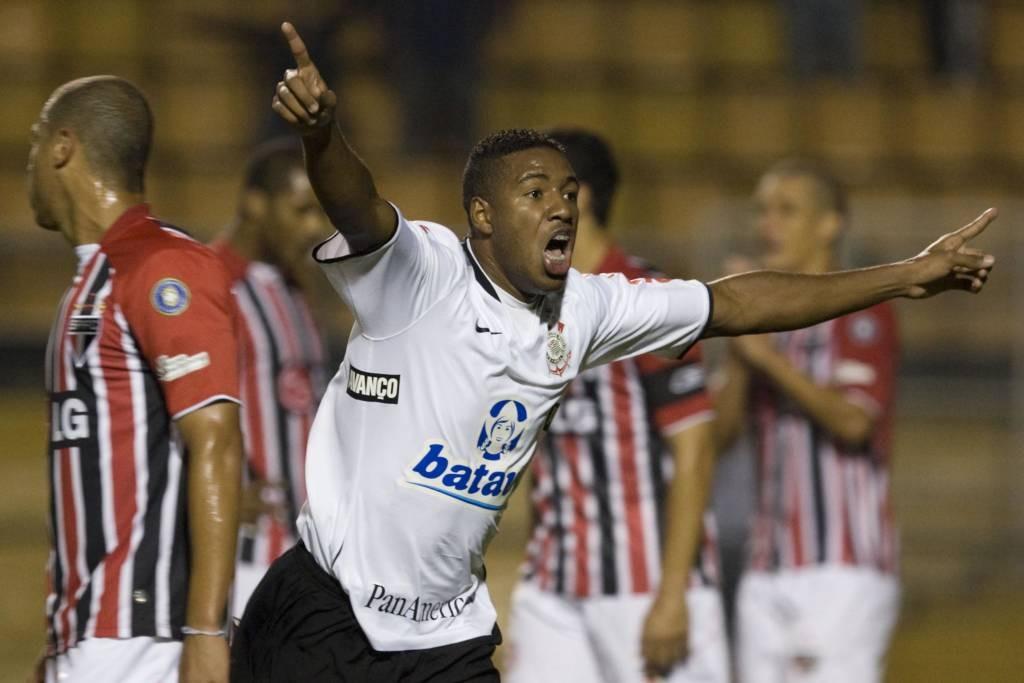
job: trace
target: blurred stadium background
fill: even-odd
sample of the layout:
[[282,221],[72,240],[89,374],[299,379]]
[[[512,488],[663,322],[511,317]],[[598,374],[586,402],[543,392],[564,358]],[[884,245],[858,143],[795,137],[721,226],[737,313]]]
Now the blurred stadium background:
[[[910,0],[848,0],[863,7],[860,66],[840,75],[793,78],[783,4],[777,0],[528,0],[441,2],[433,0],[311,2],[203,0],[4,0],[0,7],[0,194],[3,198],[0,286],[5,293],[0,323],[0,424],[5,445],[0,472],[0,680],[22,680],[42,641],[45,549],[45,405],[42,390],[42,354],[51,314],[73,270],[72,254],[60,237],[35,228],[23,189],[29,129],[51,89],[73,77],[110,72],[132,79],[150,95],[158,125],[148,189],[156,213],[209,238],[231,218],[246,150],[273,128],[268,102],[284,63],[276,32],[280,20],[290,17],[305,35],[319,28],[313,51],[341,97],[346,132],[376,173],[382,191],[410,215],[463,226],[458,183],[468,141],[499,127],[579,124],[606,134],[619,154],[625,179],[612,221],[621,240],[671,273],[713,278],[725,256],[748,247],[749,193],[764,166],[784,155],[811,155],[827,161],[853,189],[853,228],[847,247],[851,266],[911,256],[939,231],[960,225],[993,204],[1003,215],[981,242],[1001,258],[986,295],[898,305],[904,337],[895,455],[895,500],[903,532],[905,603],[890,661],[890,681],[1019,681],[1024,663],[1024,385],[1024,1],[966,0],[984,11],[976,33],[984,58],[981,67],[948,75],[932,69],[923,3]],[[738,556],[749,499],[747,461],[739,453],[725,456],[716,494],[729,558]],[[523,501],[514,503],[490,552],[489,568],[500,607],[506,603],[527,532]],[[348,318],[324,300],[338,351]],[[430,110],[431,92],[466,105],[451,111]],[[431,28],[410,20],[432,11]]]

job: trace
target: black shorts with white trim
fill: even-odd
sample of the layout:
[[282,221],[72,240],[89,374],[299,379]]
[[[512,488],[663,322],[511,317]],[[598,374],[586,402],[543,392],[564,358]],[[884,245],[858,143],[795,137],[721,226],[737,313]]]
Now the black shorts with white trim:
[[234,635],[231,650],[231,682],[236,683],[342,682],[349,683],[497,683],[500,679],[491,657],[502,638],[496,626],[492,635],[444,646],[418,650],[383,652],[374,650],[357,622],[348,597],[335,578],[323,570],[301,542],[274,562],[252,595]]

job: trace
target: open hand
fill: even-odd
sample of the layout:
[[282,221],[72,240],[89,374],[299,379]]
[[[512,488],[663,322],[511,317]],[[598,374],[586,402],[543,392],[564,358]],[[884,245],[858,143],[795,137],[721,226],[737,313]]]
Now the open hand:
[[960,229],[939,238],[911,261],[918,269],[908,294],[910,298],[926,298],[947,290],[958,289],[976,293],[981,291],[995,262],[994,256],[987,254],[982,250],[968,247],[967,243],[982,232],[997,217],[997,211],[991,207],[973,221]]
[[644,674],[652,678],[667,675],[672,668],[686,658],[689,653],[689,618],[685,595],[670,599],[656,598],[647,614],[643,627],[641,641],[641,653],[644,663]]
[[335,93],[328,88],[311,58],[303,41],[292,24],[288,22],[283,22],[281,29],[295,60],[297,68],[286,70],[282,81],[278,83],[272,103],[272,109],[303,135],[314,133],[333,122],[337,99]]

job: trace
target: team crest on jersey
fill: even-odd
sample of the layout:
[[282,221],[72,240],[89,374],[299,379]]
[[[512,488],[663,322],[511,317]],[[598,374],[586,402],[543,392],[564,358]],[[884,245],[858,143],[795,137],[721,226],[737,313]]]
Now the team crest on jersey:
[[546,356],[550,372],[555,375],[561,377],[567,368],[572,358],[572,354],[565,339],[564,332],[565,324],[559,320],[553,329],[549,330],[546,345]]
[[492,510],[502,509],[526,460],[517,456],[517,451],[526,428],[528,413],[525,405],[513,399],[504,399],[496,402],[486,411],[474,448],[455,449],[443,442],[426,443],[425,451],[406,469],[404,483],[432,490],[468,504]]
[[187,309],[190,303],[190,292],[187,286],[179,280],[172,278],[164,278],[155,284],[151,293],[151,300],[154,307],[159,313],[169,316],[179,315]]

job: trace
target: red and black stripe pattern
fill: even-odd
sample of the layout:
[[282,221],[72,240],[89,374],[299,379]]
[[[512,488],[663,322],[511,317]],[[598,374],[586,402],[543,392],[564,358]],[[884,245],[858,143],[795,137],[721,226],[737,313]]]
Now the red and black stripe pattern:
[[[531,470],[534,485],[532,490],[533,530],[523,571],[525,579],[534,582],[542,589],[578,597],[646,593],[655,589],[659,580],[666,492],[673,475],[674,460],[665,438],[712,415],[699,350],[693,349],[684,361],[668,362],[650,355],[616,362],[584,371],[570,386],[536,453]],[[710,584],[716,580],[713,524],[709,518],[705,526],[705,544],[694,572],[694,584]],[[622,272],[631,277],[657,277],[648,266],[616,249],[606,260],[599,272]]]
[[821,564],[859,565],[894,574],[898,567],[898,540],[890,502],[889,441],[893,382],[898,345],[895,320],[890,307],[883,305],[813,327],[773,336],[776,348],[793,366],[821,385],[834,387],[875,417],[874,435],[862,446],[849,446],[831,437],[797,406],[763,380],[752,387],[753,430],[758,456],[758,505],[751,541],[751,568],[764,571]]
[[241,342],[241,379],[244,410],[243,429],[250,479],[260,479],[276,486],[283,496],[284,515],[279,518],[264,516],[253,526],[244,526],[240,533],[239,558],[242,563],[267,566],[297,541],[295,522],[305,498],[304,466],[306,442],[325,383],[325,360],[321,334],[315,323],[301,291],[286,279],[279,270],[265,263],[246,262],[222,243],[214,248],[225,260],[236,279],[233,288],[243,323]]
[[[80,268],[61,304],[49,338],[46,361],[46,385],[50,401],[48,467],[51,488],[50,521],[52,546],[48,565],[48,627],[50,652],[62,652],[84,639],[94,637],[124,638],[142,635],[179,639],[187,597],[189,550],[183,477],[185,454],[170,414],[184,415],[212,400],[237,400],[237,378],[232,339],[233,307],[204,317],[205,284],[190,276],[216,258],[196,243],[148,218],[146,206],[131,209],[108,232],[99,248]],[[157,377],[157,357],[176,354],[193,355],[197,349],[179,345],[168,325],[194,326],[196,315],[209,319],[206,353],[213,370],[178,379],[178,386],[169,387]],[[169,324],[149,302],[148,295],[166,271],[191,287],[191,314]],[[152,270],[142,255],[161,250],[161,265]],[[219,281],[215,271],[205,276],[228,294],[226,272]],[[182,260],[189,264],[177,270],[175,264]]]

